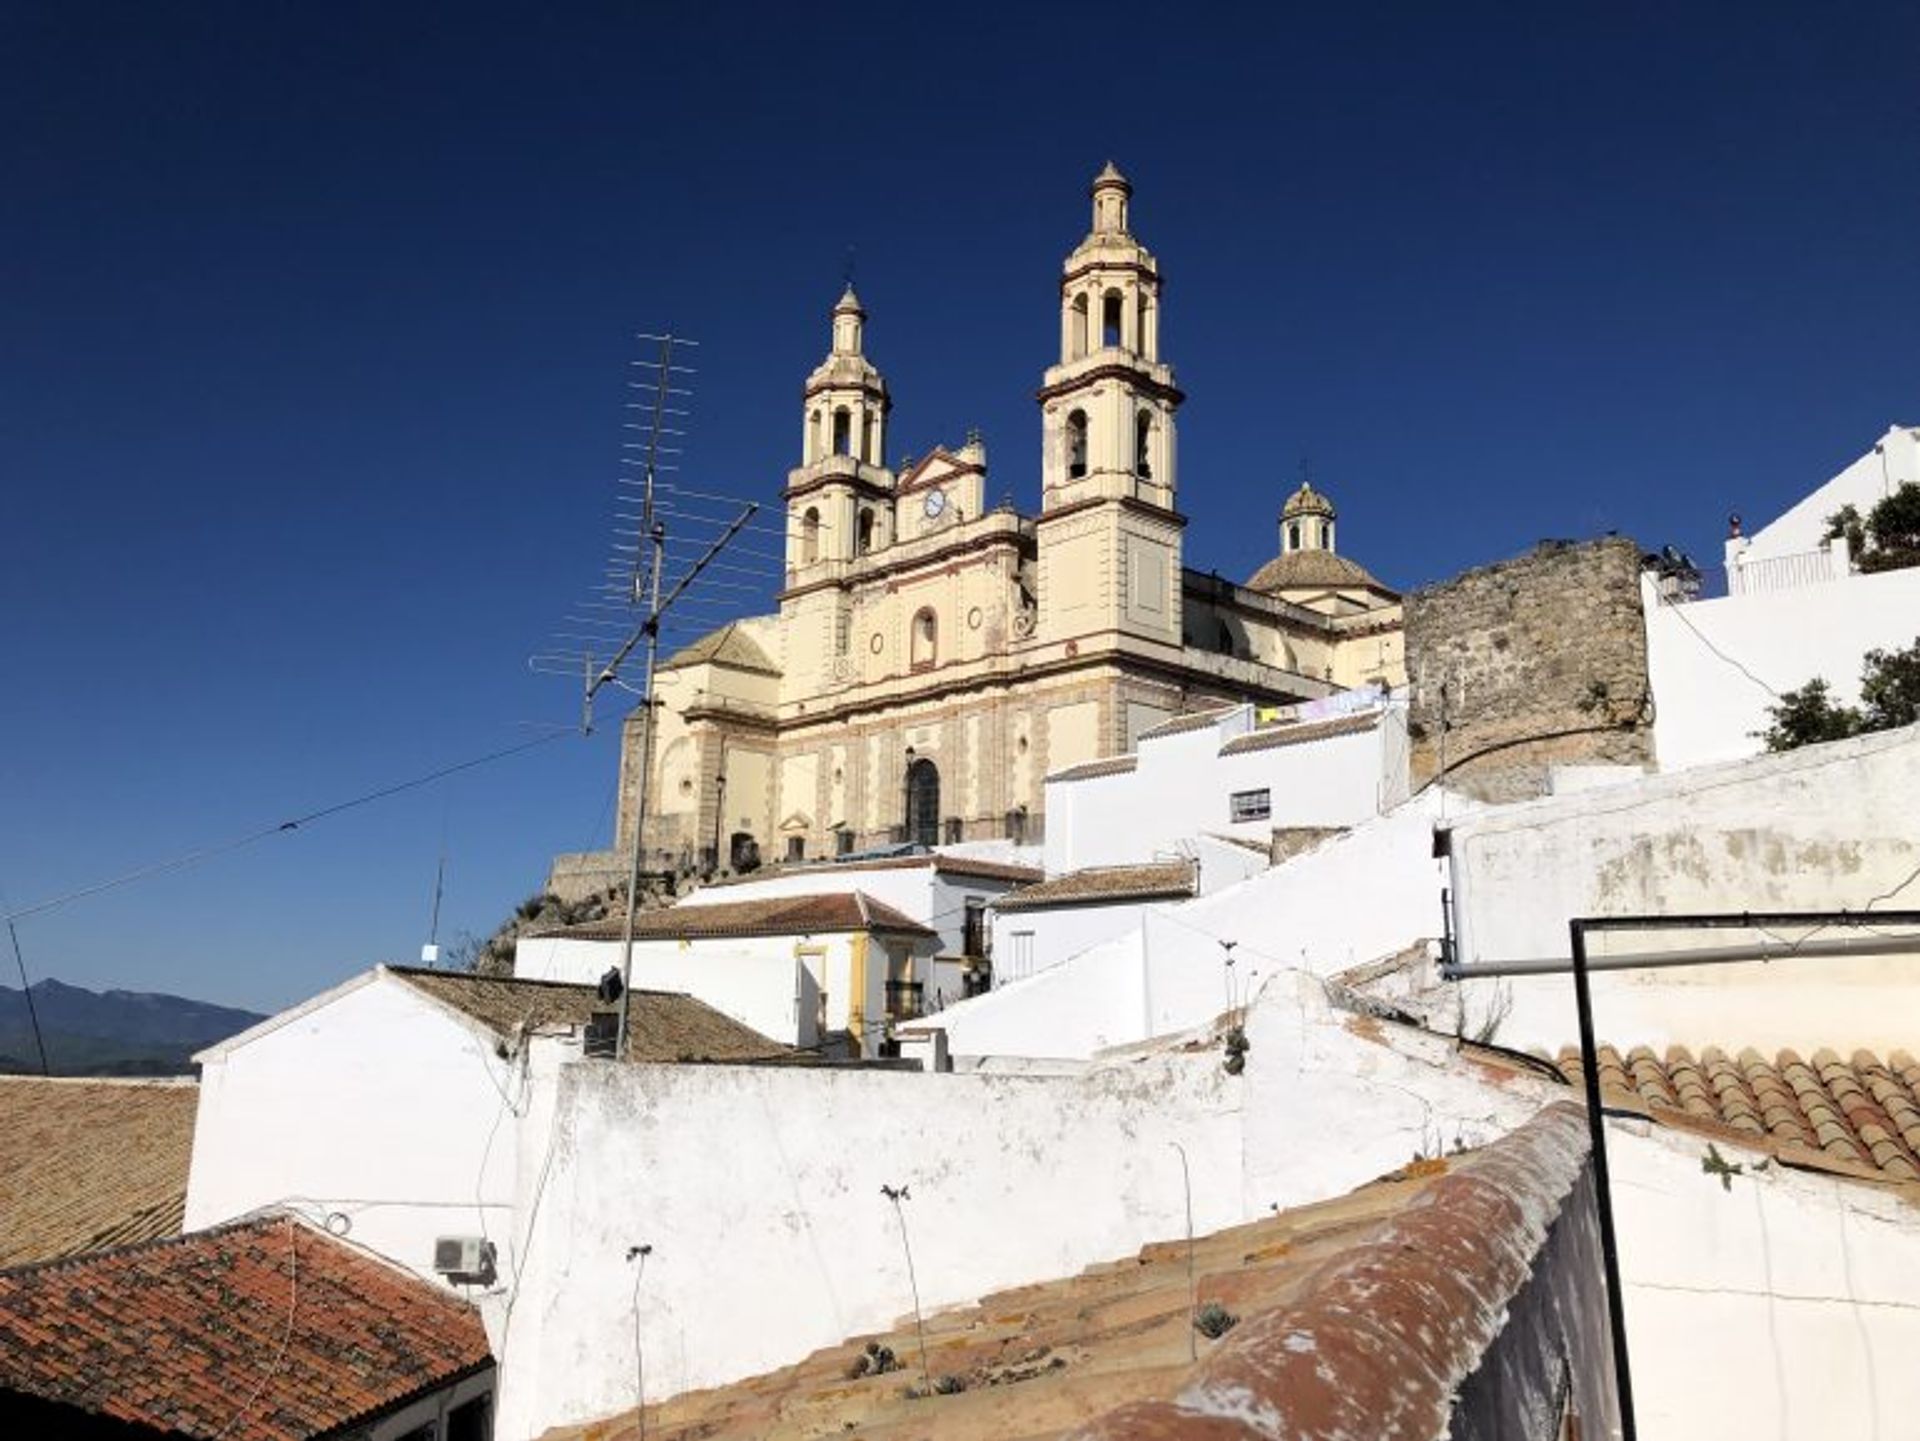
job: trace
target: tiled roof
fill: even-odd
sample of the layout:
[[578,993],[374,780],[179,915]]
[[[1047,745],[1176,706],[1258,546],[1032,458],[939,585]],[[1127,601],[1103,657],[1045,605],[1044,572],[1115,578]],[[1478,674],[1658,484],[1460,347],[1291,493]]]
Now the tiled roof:
[[1237,704],[1179,715],[1158,724],[1140,733],[1138,739],[1143,741],[1206,728],[1214,725],[1241,707]]
[[190,1081],[169,1081],[0,1077],[0,1268],[176,1234],[181,1227],[199,1088]]
[[[783,1054],[789,1049],[687,994],[635,989],[629,1002],[627,1059],[638,1062],[735,1061],[765,1059]],[[487,977],[461,973],[390,967],[389,971],[403,981],[476,1020],[505,1040],[523,1025],[533,1028],[558,1025],[583,1027],[599,1003],[593,986]]]
[[[1719,1048],[1704,1048],[1697,1059],[1685,1048],[1670,1048],[1663,1059],[1644,1047],[1633,1048],[1623,1057],[1611,1045],[1598,1048],[1603,1101],[1642,1107],[1655,1119],[1688,1119],[1727,1126],[1786,1160],[1903,1182],[1920,1181],[1920,1063],[1903,1050],[1885,1058],[1859,1050],[1847,1061],[1831,1050],[1819,1050],[1807,1061],[1790,1049],[1769,1058],[1750,1048],[1732,1058]],[[1559,1055],[1558,1066],[1571,1082],[1580,1084],[1579,1052],[1568,1048]]]
[[1001,911],[1029,909],[1058,905],[1106,903],[1167,897],[1186,897],[1195,893],[1196,869],[1190,860],[1176,862],[1094,868],[1077,871],[1013,892],[989,903]]
[[[640,912],[635,919],[636,939],[694,939],[868,931],[931,936],[937,933],[895,908],[857,891],[724,902],[710,905],[668,907]],[[614,915],[596,921],[531,933],[571,939],[620,939],[623,934],[624,916]]]
[[1222,756],[1295,745],[1375,729],[1380,723],[1382,712],[1372,711],[1318,721],[1285,724],[1262,728],[1228,741],[1219,749]]
[[1331,551],[1301,549],[1270,559],[1248,579],[1247,588],[1267,593],[1306,588],[1366,588],[1393,598],[1397,593],[1379,581],[1355,561]]
[[241,1441],[274,1441],[323,1434],[492,1365],[479,1313],[459,1299],[288,1216],[273,1216],[168,1240],[0,1273],[0,1388],[173,1435]]
[[[904,1394],[922,1382],[912,1319],[886,1333],[852,1338],[781,1371],[648,1407],[646,1435],[652,1441],[715,1441],[841,1435],[976,1441],[1112,1438],[1446,1436],[1453,1395],[1493,1344],[1547,1237],[1586,1167],[1584,1114],[1562,1102],[1487,1148],[1418,1163],[1338,1199],[1299,1208],[1194,1240],[1197,1302],[1225,1307],[1239,1323],[1192,1361],[1187,1242],[1169,1239],[1071,1278],[1018,1287],[925,1318],[928,1371],[951,1382],[930,1397]],[[547,1441],[632,1441],[640,1433],[632,1413],[550,1433]],[[881,1347],[892,1354],[898,1370],[875,1374],[862,1358]]]
[[963,856],[952,856],[934,852],[855,860],[828,860],[779,866],[710,882],[704,889],[711,890],[757,883],[773,877],[805,875],[828,876],[886,870],[930,868],[937,874],[1007,881],[1016,884],[1036,882],[1043,878],[1045,872],[1035,867]]
[[701,637],[660,664],[663,670],[711,663],[778,676],[780,671],[761,646],[736,622],[731,622]]
[[1073,781],[1132,773],[1137,769],[1137,757],[1131,754],[1096,761],[1083,763],[1049,774],[1045,779],[1050,782]]

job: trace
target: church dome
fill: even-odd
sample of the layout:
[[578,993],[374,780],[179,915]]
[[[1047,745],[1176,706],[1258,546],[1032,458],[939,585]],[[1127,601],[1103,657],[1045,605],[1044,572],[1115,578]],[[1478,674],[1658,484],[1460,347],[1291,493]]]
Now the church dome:
[[737,621],[711,632],[674,654],[659,667],[664,670],[703,664],[713,664],[777,675],[781,672],[760,645],[748,635]]
[[1261,566],[1247,582],[1249,589],[1271,594],[1297,589],[1363,588],[1387,595],[1396,594],[1355,561],[1329,550],[1301,549],[1278,556]]
[[1298,490],[1291,495],[1282,508],[1282,521],[1302,516],[1311,515],[1332,517],[1336,513],[1333,504],[1326,496],[1315,490],[1304,480]]

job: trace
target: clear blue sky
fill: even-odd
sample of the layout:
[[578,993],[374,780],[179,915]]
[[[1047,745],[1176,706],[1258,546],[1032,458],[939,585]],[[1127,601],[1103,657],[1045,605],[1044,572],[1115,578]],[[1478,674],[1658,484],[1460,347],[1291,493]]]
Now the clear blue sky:
[[[1180,432],[1189,564],[1243,577],[1272,551],[1274,511],[1305,457],[1341,506],[1343,548],[1406,587],[1558,537],[1617,530],[1714,559],[1729,509],[1762,520],[1920,410],[1919,12],[1910,7],[940,7],[97,5],[68,0],[0,9],[0,880],[15,907],[525,738],[576,714],[575,692],[523,664],[603,562],[633,331],[678,326],[704,341],[689,477],[772,501],[799,439],[798,385],[820,355],[849,246],[895,404],[894,453],[986,431],[995,495],[1037,496],[1036,385],[1057,341],[1057,265],[1086,228],[1086,181],[1111,156],[1135,181],[1134,224],[1169,274],[1163,347],[1189,394]],[[20,924],[33,973],[273,1008],[378,961],[418,955],[443,833],[450,866],[442,934],[484,930],[539,882],[552,852],[605,843],[614,762],[611,727]]]

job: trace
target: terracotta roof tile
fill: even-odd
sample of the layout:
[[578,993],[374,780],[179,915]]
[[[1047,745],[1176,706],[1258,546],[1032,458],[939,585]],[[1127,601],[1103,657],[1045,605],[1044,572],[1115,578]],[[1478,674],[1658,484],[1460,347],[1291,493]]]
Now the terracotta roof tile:
[[1235,704],[1175,716],[1140,733],[1138,739],[1143,740],[1160,738],[1206,728],[1214,725],[1241,707]]
[[1192,861],[1183,860],[1174,862],[1084,869],[1012,892],[989,903],[1002,912],[1058,905],[1108,903],[1194,895],[1196,871]]
[[[687,994],[636,989],[630,998],[627,1059],[638,1062],[718,1062],[768,1059],[786,1054],[789,1049]],[[600,1005],[593,986],[486,977],[464,973],[389,967],[391,975],[478,1021],[504,1040],[523,1027],[584,1026]]]
[[[1697,1059],[1687,1048],[1673,1047],[1661,1058],[1645,1047],[1635,1047],[1623,1058],[1614,1047],[1601,1046],[1598,1053],[1601,1082],[1609,1103],[1638,1104],[1656,1119],[1675,1115],[1727,1126],[1775,1149],[1782,1159],[1810,1165],[1825,1162],[1899,1182],[1920,1182],[1920,1069],[1903,1050],[1882,1059],[1862,1049],[1845,1060],[1832,1050],[1820,1050],[1808,1061],[1789,1048],[1768,1059],[1749,1047],[1733,1059],[1716,1046],[1703,1049]],[[1558,1058],[1559,1069],[1570,1081],[1579,1082],[1579,1051],[1566,1047]]]
[[0,1388],[172,1434],[237,1441],[274,1441],[329,1431],[492,1365],[478,1312],[463,1301],[288,1216],[275,1216],[163,1241],[0,1273]]
[[1383,712],[1374,711],[1316,721],[1295,722],[1265,727],[1227,741],[1220,749],[1219,755],[1230,755],[1294,745],[1373,730],[1379,725]]
[[[781,936],[868,930],[902,934],[931,936],[937,933],[891,906],[858,891],[755,899],[694,906],[676,906],[644,911],[636,917],[635,937],[647,939],[695,939],[741,936]],[[623,935],[624,917],[616,914],[596,921],[532,933],[573,939],[618,939]]]
[[1048,775],[1045,779],[1050,782],[1074,781],[1134,773],[1137,768],[1137,756],[1128,754],[1071,766]]
[[[980,1441],[1255,1434],[1251,1427],[1216,1431],[1180,1401],[1209,1392],[1239,1399],[1210,1407],[1219,1417],[1257,1411],[1273,1420],[1259,1435],[1332,1436],[1308,1418],[1344,1412],[1349,1436],[1444,1436],[1453,1393],[1490,1345],[1586,1162],[1584,1114],[1561,1103],[1477,1153],[1426,1161],[1342,1197],[1194,1239],[1197,1300],[1225,1306],[1240,1322],[1191,1365],[1187,1243],[1170,1239],[1067,1278],[1015,1287],[925,1318],[929,1370],[964,1381],[964,1389],[911,1400],[903,1393],[920,1382],[913,1323],[830,1347],[787,1369],[648,1407],[646,1435],[652,1441],[745,1441],[749,1438],[850,1434]],[[549,1441],[634,1441],[639,1428],[633,1413],[549,1433]],[[862,1365],[864,1355],[885,1347],[899,1370],[882,1374]],[[1354,1348],[1355,1314],[1365,1315],[1369,1355]]]
[[198,1096],[198,1086],[189,1081],[0,1077],[0,1268],[176,1234],[181,1227]]

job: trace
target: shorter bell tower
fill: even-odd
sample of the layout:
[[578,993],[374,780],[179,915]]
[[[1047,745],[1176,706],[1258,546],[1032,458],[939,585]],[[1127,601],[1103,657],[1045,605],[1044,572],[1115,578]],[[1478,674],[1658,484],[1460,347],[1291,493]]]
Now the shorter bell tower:
[[786,489],[787,513],[786,572],[788,586],[807,583],[826,564],[851,561],[889,542],[892,537],[894,476],[882,463],[891,401],[884,377],[863,353],[866,312],[850,284],[832,311],[830,352],[808,377],[803,395],[802,463],[789,472]]

